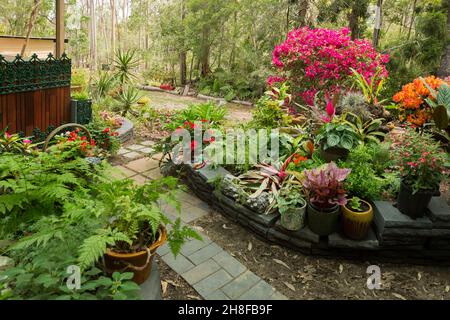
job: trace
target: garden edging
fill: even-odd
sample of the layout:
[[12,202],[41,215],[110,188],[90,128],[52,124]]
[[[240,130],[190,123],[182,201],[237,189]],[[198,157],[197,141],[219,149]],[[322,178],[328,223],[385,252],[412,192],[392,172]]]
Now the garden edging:
[[450,265],[450,211],[448,205],[440,198],[434,197],[429,207],[429,213],[427,217],[414,220],[402,214],[389,201],[375,201],[373,205],[375,218],[367,238],[361,241],[357,241],[346,238],[340,233],[334,233],[326,237],[320,237],[313,233],[307,226],[296,232],[286,230],[279,224],[279,214],[264,215],[259,214],[238,203],[233,199],[223,194],[213,183],[218,177],[223,177],[230,173],[222,167],[215,169],[207,167],[197,170],[189,165],[185,164],[178,166],[187,184],[200,199],[208,203],[224,216],[250,230],[260,238],[266,241],[290,248],[309,255],[332,256],[340,256],[348,258],[386,260],[390,262],[409,262],[422,264],[435,263]]

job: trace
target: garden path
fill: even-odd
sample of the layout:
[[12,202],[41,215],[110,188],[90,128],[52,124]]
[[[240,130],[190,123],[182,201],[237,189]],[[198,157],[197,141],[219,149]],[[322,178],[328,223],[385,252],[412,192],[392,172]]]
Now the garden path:
[[[204,241],[192,240],[186,243],[178,256],[174,257],[166,244],[158,249],[157,253],[166,264],[181,276],[206,300],[234,300],[238,299],[247,300],[283,300],[288,299],[265,281],[251,271],[244,265],[201,232],[196,230],[202,237]],[[114,173],[116,178],[131,178],[138,184],[142,184],[149,179],[156,179],[162,177],[158,166],[161,155],[156,155],[152,157],[147,157],[151,150],[153,141],[144,141],[127,146],[122,147],[118,154],[129,161],[115,167],[119,170]],[[207,215],[211,212],[209,206],[195,196],[185,191],[180,191],[178,199],[181,204],[181,211],[180,215],[182,222],[190,225],[198,219]],[[163,210],[170,219],[175,219],[178,214],[174,208],[163,204]]]

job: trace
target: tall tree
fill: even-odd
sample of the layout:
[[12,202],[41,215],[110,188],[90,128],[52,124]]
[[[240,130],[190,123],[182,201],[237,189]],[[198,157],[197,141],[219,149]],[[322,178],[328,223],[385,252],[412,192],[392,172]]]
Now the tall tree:
[[29,21],[28,26],[28,28],[24,45],[23,46],[21,52],[21,56],[24,56],[26,49],[28,45],[31,34],[32,31],[35,24],[36,18],[38,11],[40,3],[40,0],[34,0],[34,2],[33,7],[31,12]]
[[383,11],[382,10],[383,0],[377,0],[376,10],[375,17],[375,23],[373,39],[373,45],[376,49],[378,46],[379,40],[382,24],[382,17],[383,17],[382,13]]
[[441,77],[445,77],[450,76],[450,0],[447,0],[447,33],[446,46],[437,75]]
[[[182,36],[181,48],[180,57],[180,79],[181,85],[186,85],[187,69],[187,61],[186,63],[187,56],[185,48],[184,36]],[[181,21],[182,31],[184,34],[184,26],[186,13],[185,0],[181,0]]]
[[98,55],[97,48],[97,31],[96,10],[96,0],[89,0],[90,18],[90,34],[89,32],[90,38],[90,68],[91,72],[97,69],[97,59]]

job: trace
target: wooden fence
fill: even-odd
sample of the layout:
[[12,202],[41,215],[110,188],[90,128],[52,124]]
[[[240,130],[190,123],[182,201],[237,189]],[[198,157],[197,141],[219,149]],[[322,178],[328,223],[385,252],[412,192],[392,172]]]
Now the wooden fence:
[[34,129],[38,128],[43,131],[50,126],[56,126],[70,122],[71,117],[70,108],[70,94],[71,62],[65,55],[60,59],[56,59],[51,55],[45,60],[41,60],[34,56],[28,61],[24,61],[18,56],[12,61],[7,61],[0,54],[0,131],[7,127],[10,133],[23,132],[26,136],[31,135]]

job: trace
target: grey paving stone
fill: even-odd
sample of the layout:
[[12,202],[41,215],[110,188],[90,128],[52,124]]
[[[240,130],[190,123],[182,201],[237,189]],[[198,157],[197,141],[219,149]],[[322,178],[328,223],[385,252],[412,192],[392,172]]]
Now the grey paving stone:
[[206,300],[230,300],[230,298],[225,295],[227,294],[224,293],[219,289],[208,295],[203,298]]
[[440,197],[433,197],[428,207],[429,211],[429,215],[432,219],[433,220],[439,220],[443,221],[450,222],[450,206],[445,202],[444,198]]
[[125,148],[136,151],[141,149],[146,148],[143,145],[135,144],[128,146]]
[[334,233],[328,236],[328,242],[330,247],[343,248],[349,248],[357,250],[358,249],[364,249],[375,250],[379,248],[379,243],[374,231],[370,227],[368,234],[366,238],[360,241],[353,240],[348,238],[344,236],[339,233]]
[[145,140],[147,141],[141,141],[139,144],[146,146],[152,146],[156,143],[155,142],[150,140]]
[[183,255],[188,256],[201,249],[205,247],[212,242],[208,238],[207,240],[203,239],[203,241],[197,240],[195,239],[188,242],[182,247],[181,252]]
[[248,270],[222,288],[223,292],[232,299],[237,299],[251,288],[257,283],[261,280],[257,275]]
[[131,151],[125,148],[120,148],[118,152],[116,153],[119,155],[123,155]]
[[213,257],[214,260],[218,262],[221,267],[225,269],[228,273],[234,277],[236,277],[243,273],[243,272],[247,270],[247,268],[241,263],[236,259],[233,257],[228,253],[224,251]]
[[262,280],[259,282],[249,290],[245,293],[239,297],[239,300],[270,300],[275,292],[275,289],[266,282]]
[[389,202],[385,201],[374,201],[374,220],[377,230],[379,234],[383,234],[385,228],[403,228],[426,229],[430,229],[432,225],[431,221],[426,217],[417,219],[413,219],[403,214]]
[[278,291],[274,291],[276,292],[271,296],[271,300],[288,300],[288,298],[279,292]]
[[188,283],[192,285],[198,282],[217,271],[221,268],[220,267],[214,260],[210,259],[208,259],[208,260],[195,267],[187,272],[182,274],[182,276]]
[[218,253],[222,251],[222,247],[221,249],[216,243],[210,243],[209,245],[197,251],[192,254],[187,256],[189,260],[193,262],[196,266],[207,260],[218,254]]
[[193,286],[196,291],[201,295],[205,297],[222,287],[233,279],[227,272],[221,269],[213,274],[202,280]]
[[123,155],[125,157],[130,159],[134,159],[141,156],[142,155],[134,151],[127,153]]
[[162,260],[167,264],[176,272],[180,274],[184,273],[195,267],[194,264],[187,259],[182,255],[180,254],[175,258],[173,254],[170,252],[163,256],[162,255]]
[[163,256],[170,252],[170,249],[167,243],[164,244],[157,249],[157,254],[160,254],[158,255]]
[[196,205],[197,206],[186,206],[186,204],[183,204],[183,208],[181,217],[182,221],[186,223],[190,223],[200,218],[209,214],[209,206],[207,210],[204,207]]
[[154,151],[154,149],[148,147],[144,147],[144,148],[137,150],[140,152],[146,154],[148,154]]

